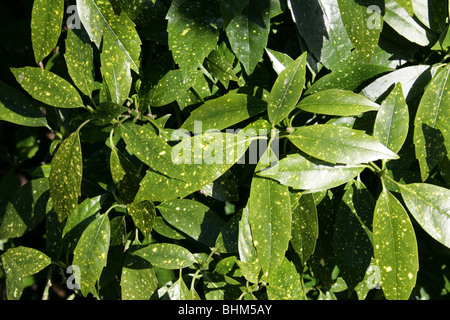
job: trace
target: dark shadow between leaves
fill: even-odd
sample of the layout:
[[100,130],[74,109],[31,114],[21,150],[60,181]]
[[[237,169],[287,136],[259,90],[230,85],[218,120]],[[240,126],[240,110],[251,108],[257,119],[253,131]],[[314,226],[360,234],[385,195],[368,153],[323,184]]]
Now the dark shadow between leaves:
[[445,140],[443,135],[441,131],[426,124],[422,124],[422,130],[424,135],[426,148],[426,162],[430,171],[431,172],[444,158],[448,154],[445,145]]

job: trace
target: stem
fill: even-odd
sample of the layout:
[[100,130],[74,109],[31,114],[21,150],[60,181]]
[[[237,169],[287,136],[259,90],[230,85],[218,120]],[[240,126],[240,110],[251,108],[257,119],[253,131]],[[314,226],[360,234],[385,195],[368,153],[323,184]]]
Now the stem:
[[91,121],[93,120],[91,119],[89,119],[87,120],[80,125],[77,129],[76,132],[79,133],[83,126],[84,126]]
[[147,120],[153,124],[158,130],[160,134],[162,134],[169,142],[171,139],[167,134],[156,122],[153,118],[147,116],[143,116],[143,118]]
[[48,300],[49,294],[49,289],[52,285],[51,278],[52,271],[52,268],[51,265],[48,271],[47,278],[47,282],[43,293],[42,300]]
[[214,247],[211,251],[211,252],[203,263],[201,264],[199,269],[197,269],[193,277],[191,284],[190,291],[193,292],[195,284],[195,281],[200,272],[204,270],[205,266],[208,265],[209,262],[214,254],[219,248],[220,246],[216,247]]

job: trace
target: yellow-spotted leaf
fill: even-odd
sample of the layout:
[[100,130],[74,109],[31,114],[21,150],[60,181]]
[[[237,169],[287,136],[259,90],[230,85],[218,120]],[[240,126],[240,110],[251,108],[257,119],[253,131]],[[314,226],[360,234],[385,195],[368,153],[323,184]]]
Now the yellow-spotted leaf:
[[270,29],[270,0],[249,0],[247,6],[241,13],[234,16],[225,29],[233,51],[243,66],[248,75],[252,74],[256,66],[262,58],[265,48],[267,45]]
[[387,299],[392,300],[408,300],[417,280],[417,273],[419,268],[418,253],[416,238],[412,224],[407,213],[397,198],[384,188],[383,189],[376,203],[373,221],[373,240],[374,252],[376,263],[380,270],[380,284]]
[[422,183],[413,183],[415,184],[400,185],[400,190],[407,207],[416,220],[428,234],[441,243],[450,248],[450,192],[448,189],[438,186]]
[[169,224],[198,241],[210,247],[213,247],[217,238],[225,225],[225,221],[207,206],[199,202],[188,199],[175,199],[158,204],[157,208],[162,216]]
[[23,278],[24,278],[35,274],[47,267],[51,263],[51,259],[46,255],[37,249],[21,246],[9,249],[0,256],[6,275],[6,284],[7,286],[6,291],[8,300],[17,300],[21,297],[24,286]]
[[10,68],[17,81],[22,87],[26,91],[35,99],[51,106],[61,108],[84,108],[84,103],[78,92],[69,82],[57,75],[49,71],[35,67],[24,67],[22,68]]
[[[339,0],[338,3],[342,20],[349,36],[355,48],[367,62],[371,61],[375,48],[377,45],[381,34],[383,18],[382,14],[384,10],[384,0],[362,0],[357,1],[353,0]],[[372,21],[376,21],[376,23],[372,23]],[[377,8],[375,10],[371,8]]]
[[265,276],[269,276],[277,271],[282,262],[288,247],[291,236],[291,211],[289,190],[287,186],[282,185],[276,181],[270,179],[254,176],[252,180],[249,201],[249,221],[251,228],[253,244],[256,249],[257,256]]
[[47,125],[47,120],[37,105],[36,105],[26,97],[25,97],[23,93],[16,89],[1,81],[0,82],[0,121],[5,121],[24,126],[35,127],[42,127]]
[[405,141],[408,133],[409,123],[409,114],[408,107],[405,100],[401,84],[399,82],[394,89],[383,102],[377,114],[377,115],[374,127],[374,137],[380,140],[381,143],[394,152],[399,152]]
[[103,269],[106,265],[108,252],[110,244],[110,221],[107,214],[103,214],[92,221],[84,231],[80,238],[74,251],[73,265],[80,267],[80,272],[75,274],[76,283],[80,284],[80,289],[85,298],[89,292],[96,292],[95,285],[99,279]]
[[450,64],[445,67],[440,69],[433,78],[426,89],[421,99],[414,121],[414,141],[416,156],[419,162],[422,181],[426,180],[433,169],[446,155],[450,149],[450,75]]
[[305,84],[307,52],[306,52],[301,55],[285,69],[280,74],[277,78],[273,87],[272,88],[268,101],[268,114],[270,122],[274,125],[276,125],[282,121],[294,109],[300,98]]
[[170,8],[167,14],[168,24],[168,37],[169,47],[172,52],[175,61],[183,71],[183,77],[188,78],[192,72],[198,68],[209,54],[216,46],[219,38],[219,32],[212,24],[214,20],[218,15],[219,4],[217,0],[213,1],[209,0],[174,0],[171,4]]
[[143,234],[149,242],[151,238],[151,231],[153,230],[153,226],[156,215],[155,207],[153,202],[147,200],[142,202],[129,204],[127,207],[128,212],[131,216],[135,224]]
[[120,52],[120,57],[126,57],[126,60],[129,64],[131,69],[139,74],[139,60],[141,49],[141,41],[136,29],[133,21],[122,11],[119,16],[115,14],[113,7],[109,0],[77,0],[77,11],[81,21],[91,40],[100,48],[102,40],[104,37],[108,40],[103,43],[103,50],[111,53],[108,57],[114,59],[114,54]]
[[295,265],[286,258],[284,258],[280,266],[276,272],[272,273],[269,279],[269,284],[267,287],[267,293],[270,300],[305,300],[306,298],[305,294],[303,290],[303,286],[301,281],[300,276],[295,267]]
[[147,126],[140,126],[129,122],[121,125],[121,129],[122,135],[129,149],[135,156],[152,169],[166,176],[182,180],[184,180],[186,176],[185,168],[183,163],[177,164],[172,160],[172,148],[166,143],[164,139],[159,136]]
[[194,110],[183,124],[181,128],[185,129],[192,132],[195,128],[196,121],[201,122],[201,128],[203,132],[209,129],[215,129],[220,130],[225,129],[263,112],[267,109],[267,103],[264,101],[248,95],[240,93],[229,93],[224,96],[206,101],[205,103]]
[[259,175],[279,181],[282,184],[298,190],[318,191],[336,187],[345,183],[352,179],[363,171],[365,167],[361,165],[334,165],[297,154],[291,154],[280,160],[276,165],[269,169],[260,171]]
[[343,116],[357,116],[369,111],[377,111],[380,106],[376,103],[368,99],[364,96],[351,91],[336,89],[330,89],[321,91],[308,96],[302,99],[297,106],[300,109],[308,112],[328,115]]
[[315,158],[335,164],[337,163],[350,164],[364,163],[381,159],[399,159],[398,155],[390,150],[382,144],[375,138],[366,134],[365,132],[345,127],[328,124],[321,124],[319,125],[305,126],[296,129],[294,133],[288,136],[289,140],[302,151]]
[[94,66],[94,60],[93,49],[89,37],[84,29],[75,30],[68,29],[65,44],[66,52],[64,56],[69,74],[71,78],[79,90],[88,97],[92,97],[92,92],[94,88],[95,71]]
[[62,223],[78,204],[78,199],[81,194],[81,186],[83,170],[83,163],[81,146],[79,134],[78,132],[74,132],[61,143],[51,163],[51,169],[49,178],[50,186],[50,195],[55,210],[58,216],[59,221]]
[[189,250],[181,246],[175,244],[167,243],[157,243],[155,244],[151,244],[145,247],[134,252],[133,254],[142,258],[150,262],[153,266],[162,268],[167,269],[179,269],[187,267],[191,265],[196,262],[195,258]]
[[64,13],[64,0],[35,0],[33,3],[31,23],[31,36],[34,55],[36,63],[40,62],[51,53],[56,46],[61,33]]

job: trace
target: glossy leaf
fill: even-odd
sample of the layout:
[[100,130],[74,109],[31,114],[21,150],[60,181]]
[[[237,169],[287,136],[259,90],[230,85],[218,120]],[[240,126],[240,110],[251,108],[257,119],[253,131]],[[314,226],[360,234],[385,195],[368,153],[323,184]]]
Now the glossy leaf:
[[69,74],[77,87],[81,92],[90,97],[94,88],[95,71],[94,66],[94,58],[93,49],[89,37],[84,29],[76,30],[69,29],[67,32],[67,37],[65,43],[66,52],[64,56]]
[[419,183],[413,183],[415,184],[400,185],[400,190],[407,207],[416,220],[429,235],[446,246],[450,248],[450,191],[445,188],[429,184]]
[[161,174],[183,180],[185,175],[184,164],[175,164],[172,160],[172,149],[166,142],[147,126],[141,126],[131,123],[125,123],[121,125],[122,138],[123,137],[129,149],[134,155],[151,168],[160,172]]
[[269,284],[267,288],[267,292],[269,299],[274,300],[304,300],[306,299],[300,277],[293,263],[288,260],[284,258],[277,272],[272,273],[269,279]]
[[110,161],[110,165],[111,175],[113,180],[116,187],[116,193],[119,198],[126,203],[132,203],[139,189],[139,184],[142,179],[142,177],[138,170],[130,160],[121,152],[117,148],[113,147],[111,149]]
[[203,63],[204,59],[217,45],[219,33],[211,24],[218,14],[218,1],[196,0],[176,0],[171,3],[170,9],[167,14],[168,24],[169,48],[172,52],[175,61],[183,72],[184,78],[186,78]]
[[233,18],[225,29],[232,48],[236,56],[242,64],[245,70],[248,75],[252,74],[256,66],[261,59],[268,41],[270,26],[270,0],[249,0],[247,8],[243,10],[243,12],[234,16]]
[[194,110],[180,128],[193,132],[195,128],[195,122],[197,121],[201,122],[202,131],[213,129],[222,130],[248,119],[263,112],[267,109],[267,103],[261,100],[245,94],[237,93],[230,93],[218,98],[209,100]]
[[36,63],[40,62],[49,55],[56,46],[61,33],[63,23],[64,9],[64,0],[37,0],[33,2],[31,25],[31,34],[33,50]]
[[32,230],[35,227],[44,219],[46,214],[50,211],[51,205],[49,202],[49,183],[47,178],[42,178],[38,179],[33,179],[22,187],[18,191],[11,200],[6,207],[5,213],[0,225],[0,238],[13,238],[20,237],[28,231]]
[[268,114],[270,122],[275,125],[282,121],[295,107],[302,93],[305,84],[306,68],[306,63],[307,53],[304,53],[294,61],[284,70],[280,74],[277,78],[272,88],[268,101]]
[[38,106],[27,98],[18,90],[1,81],[0,82],[0,121],[5,121],[24,126],[35,127],[42,127],[47,125],[47,121]]
[[23,68],[11,68],[12,71],[17,81],[22,87],[26,91],[35,99],[48,105],[60,108],[81,108],[85,106],[77,90],[68,82],[59,76],[49,71],[40,68],[30,67],[25,67]]
[[369,111],[377,111],[380,106],[367,98],[365,96],[348,91],[335,89],[321,91],[306,97],[301,100],[297,107],[307,112],[330,115],[343,116],[356,116]]
[[151,240],[151,231],[153,230],[153,226],[156,215],[155,206],[151,201],[144,201],[139,203],[134,203],[127,205],[127,211],[131,216],[135,224],[143,234],[147,240]]
[[383,159],[398,159],[398,156],[379,142],[376,138],[368,135],[361,131],[339,126],[325,124],[320,125],[310,126],[297,128],[295,132],[288,137],[291,142],[301,150],[310,155],[321,160],[333,163],[341,163],[348,164],[363,163]]
[[405,100],[401,84],[399,83],[390,94],[382,103],[377,115],[374,127],[374,136],[389,149],[394,152],[398,153],[402,147],[407,137],[409,125],[409,114],[408,107]]
[[195,258],[190,251],[185,248],[178,245],[167,243],[157,243],[155,244],[151,244],[145,247],[134,252],[133,254],[142,258],[150,262],[153,266],[162,268],[167,269],[179,269],[187,267],[191,265],[196,262]]
[[252,181],[249,199],[249,221],[251,228],[253,244],[256,249],[257,256],[265,276],[269,276],[277,271],[281,263],[288,248],[290,237],[291,218],[290,205],[290,199],[288,187],[280,184],[276,181],[260,177],[254,176]]
[[[370,62],[377,44],[378,44],[382,28],[383,19],[382,14],[384,10],[384,1],[377,1],[367,0],[363,1],[345,0],[339,0],[338,3],[343,23],[352,42],[355,48],[367,62]],[[371,9],[377,7],[377,11]]]
[[366,271],[370,264],[371,258],[373,254],[373,248],[370,235],[372,235],[368,227],[371,227],[375,203],[369,191],[360,180],[355,180],[347,189],[339,205],[336,216],[334,235],[334,249],[337,265],[344,280],[349,288],[355,288],[364,278]]
[[330,73],[320,78],[311,85],[305,92],[305,94],[311,94],[331,89],[351,90],[356,90],[360,85],[373,78],[388,71],[392,71],[391,67],[368,64],[352,64],[335,70]]
[[291,207],[292,217],[291,238],[290,243],[302,262],[305,263],[314,252],[319,232],[318,218],[316,205],[312,194],[291,194]]
[[418,251],[415,233],[412,225],[407,213],[399,201],[387,190],[383,189],[377,201],[375,209],[373,225],[373,240],[376,263],[380,269],[380,273],[381,279],[380,284],[387,299],[394,300],[404,300],[408,299],[415,285],[419,266],[418,259]]
[[180,68],[175,70],[172,70],[167,73],[150,92],[151,96],[151,105],[155,107],[159,107],[167,105],[179,99],[184,96],[185,92],[190,88],[198,74],[199,73],[193,72],[184,78],[183,72]]
[[291,57],[281,52],[279,52],[266,48],[266,52],[270,59],[272,63],[273,68],[278,75],[291,63],[294,61]]
[[199,202],[187,199],[174,199],[176,200],[167,201],[160,204],[157,207],[162,216],[166,221],[177,229],[188,235],[194,239],[210,247],[214,247],[216,240],[225,224],[225,221],[207,206]]
[[233,81],[237,82],[240,81],[236,75],[233,70],[233,65],[235,58],[234,54],[228,49],[225,42],[222,42],[217,48],[212,51],[205,60],[204,66],[211,74],[217,78],[222,81]]
[[412,16],[414,15],[414,11],[413,0],[396,0],[396,2],[400,5],[407,11],[410,16]]
[[449,92],[450,88],[450,64],[444,68],[440,69],[429,84],[424,93],[420,102],[414,121],[414,141],[416,156],[419,162],[422,181],[425,181],[433,169],[445,156],[450,149],[450,122],[449,124],[450,110],[449,106],[450,100]]
[[386,7],[386,12],[384,17],[384,21],[397,31],[401,35],[410,41],[418,44],[422,46],[427,46],[430,42],[427,31],[423,28],[409,15],[407,11],[394,0],[386,0],[385,9]]
[[282,184],[300,190],[317,191],[332,188],[343,184],[352,179],[364,170],[364,166],[360,165],[334,165],[305,157],[299,154],[288,155],[272,168],[266,170],[262,170],[259,175],[279,181]]
[[80,288],[84,297],[90,292],[95,292],[95,284],[100,278],[103,269],[106,265],[108,252],[110,244],[110,222],[107,214],[98,217],[90,223],[81,236],[74,251],[73,264],[80,268],[80,274],[75,274],[76,282],[80,284]]
[[110,122],[129,110],[128,108],[124,107],[121,106],[113,102],[109,101],[105,102],[101,102],[93,112],[93,116],[97,119],[103,124],[109,124]]
[[96,45],[99,49],[103,38],[103,47],[102,54],[108,55],[109,59],[115,59],[116,54],[120,56],[119,61],[126,60],[129,64],[131,69],[139,74],[139,58],[141,50],[141,41],[134,24],[132,20],[123,12],[117,17],[110,2],[105,0],[77,0],[77,12],[82,23],[90,38]]
[[74,132],[61,143],[51,163],[51,170],[49,178],[50,186],[50,194],[55,211],[57,212],[59,221],[63,222],[76,206],[81,193],[81,187],[83,171],[83,163],[79,132]]
[[134,201],[152,200],[157,201],[171,200],[178,197],[182,198],[192,193],[201,189],[215,180],[231,168],[240,159],[247,149],[249,139],[239,135],[216,132],[212,132],[192,137],[188,137],[184,136],[183,140],[173,148],[175,162],[183,162],[189,182],[167,177],[149,170],[141,182],[139,191]]
[[322,63],[330,70],[339,69],[350,56],[353,45],[347,34],[347,32],[340,16],[338,2],[334,0],[321,0],[312,2],[308,0],[289,0],[289,5],[293,19],[301,36],[305,41],[308,49],[307,51],[312,53],[316,60]]

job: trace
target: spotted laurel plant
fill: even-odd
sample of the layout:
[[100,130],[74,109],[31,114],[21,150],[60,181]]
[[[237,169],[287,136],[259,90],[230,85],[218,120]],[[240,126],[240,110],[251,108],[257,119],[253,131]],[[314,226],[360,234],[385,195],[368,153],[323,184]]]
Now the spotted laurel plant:
[[[22,15],[22,21],[2,28],[1,37],[8,65],[0,83],[0,138],[2,142],[0,193],[0,286],[2,299],[101,299],[146,300],[171,299],[194,300],[440,299],[449,297],[450,221],[450,53],[449,6],[446,0],[422,2],[393,0],[46,0],[20,1],[12,5],[1,4],[2,11]],[[17,53],[16,39],[5,36],[13,28],[31,36]]]

